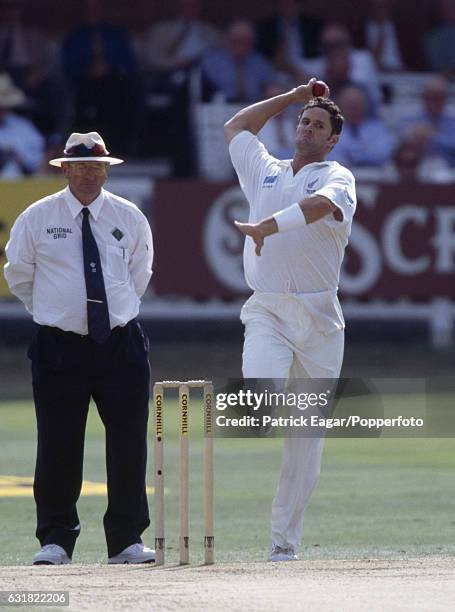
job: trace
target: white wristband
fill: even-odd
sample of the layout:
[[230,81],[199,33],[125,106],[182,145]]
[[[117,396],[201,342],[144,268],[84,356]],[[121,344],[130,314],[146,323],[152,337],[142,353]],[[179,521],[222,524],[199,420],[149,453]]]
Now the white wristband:
[[306,220],[302,210],[298,203],[294,203],[294,204],[273,214],[273,217],[276,221],[279,233],[297,229],[306,225]]

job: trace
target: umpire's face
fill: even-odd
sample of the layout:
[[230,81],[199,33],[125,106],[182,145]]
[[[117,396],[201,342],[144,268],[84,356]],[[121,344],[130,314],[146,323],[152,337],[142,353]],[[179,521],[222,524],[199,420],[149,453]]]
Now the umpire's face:
[[301,116],[296,131],[296,152],[306,157],[325,159],[327,155],[339,139],[337,135],[333,134],[329,114],[325,109],[317,107],[308,108]]
[[93,161],[81,161],[79,162],[63,162],[62,165],[63,172],[68,182],[69,187],[73,193],[82,195],[85,197],[97,197],[108,176],[108,168],[109,164],[105,162]]

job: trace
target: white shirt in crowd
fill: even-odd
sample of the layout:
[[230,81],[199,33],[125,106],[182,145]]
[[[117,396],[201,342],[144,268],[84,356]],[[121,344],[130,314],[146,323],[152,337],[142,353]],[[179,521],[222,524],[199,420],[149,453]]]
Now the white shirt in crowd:
[[298,20],[291,22],[282,22],[281,32],[282,40],[285,41],[285,47],[287,58],[291,65],[298,65],[299,61],[304,55],[303,37]]
[[16,178],[22,176],[23,172],[19,165],[16,161],[10,159],[2,163],[2,150],[6,150],[10,149],[14,151],[25,165],[29,172],[36,172],[43,158],[45,141],[43,137],[30,120],[10,112],[4,118],[3,122],[0,122],[0,178]]
[[220,35],[214,27],[204,22],[197,20],[188,21],[178,18],[171,20],[160,21],[151,26],[146,35],[144,50],[145,62],[154,69],[171,70],[179,67],[180,62],[185,61],[191,62],[197,60],[209,49],[218,45],[220,41]]
[[[84,271],[82,243],[82,206],[68,188],[42,199],[28,207],[17,219],[11,231],[10,239],[6,246],[7,261],[4,271],[9,288],[24,304],[36,323],[55,327],[83,335],[88,334],[87,325],[86,291]],[[90,225],[99,250],[109,310],[111,328],[125,325],[138,314],[140,301],[152,274],[153,248],[152,234],[146,216],[132,203],[103,189],[100,194],[88,207],[90,211]]]
[[299,295],[306,303],[309,310],[326,319],[327,329],[344,327],[344,322],[336,295],[338,288],[340,269],[351,228],[353,215],[356,207],[355,180],[351,172],[336,162],[318,162],[305,165],[294,177],[291,160],[279,160],[271,156],[258,138],[248,131],[242,131],[230,141],[230,155],[242,189],[250,205],[249,222],[255,223],[294,203],[316,195],[327,197],[342,212],[343,220],[338,222],[333,215],[327,215],[315,222],[294,231],[275,234],[266,238],[260,257],[256,256],[254,243],[251,238],[246,238],[244,250],[244,264],[246,281],[255,292],[288,293]]
[[375,21],[368,21],[366,25],[366,32],[367,42],[369,49],[374,49],[377,45],[381,37],[383,38],[381,56],[381,62],[384,70],[403,70],[403,63],[397,37],[395,25],[392,21],[387,21],[383,23],[379,23]]

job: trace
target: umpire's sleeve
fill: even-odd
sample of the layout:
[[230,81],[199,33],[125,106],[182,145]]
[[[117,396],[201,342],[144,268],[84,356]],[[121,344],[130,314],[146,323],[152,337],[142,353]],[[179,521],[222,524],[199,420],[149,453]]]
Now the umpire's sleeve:
[[24,304],[27,310],[31,313],[33,312],[33,285],[35,270],[35,248],[32,233],[27,222],[27,212],[20,215],[14,224],[5,250],[7,261],[4,267],[4,276],[11,292],[19,298]]
[[154,251],[152,234],[147,218],[138,210],[140,216],[138,221],[137,230],[136,243],[131,253],[129,264],[129,271],[133,280],[134,286],[139,299],[144,294],[152,275],[152,268]]

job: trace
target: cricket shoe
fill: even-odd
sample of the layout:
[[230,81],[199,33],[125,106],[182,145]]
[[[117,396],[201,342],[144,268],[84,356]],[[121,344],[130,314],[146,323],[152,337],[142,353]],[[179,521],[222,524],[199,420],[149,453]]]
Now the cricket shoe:
[[294,561],[298,559],[298,557],[295,553],[293,546],[286,547],[282,547],[276,544],[272,544],[269,555],[269,561],[276,562]]
[[55,565],[70,564],[71,560],[64,549],[60,546],[55,544],[49,544],[43,546],[39,552],[34,555],[33,560],[33,565]]
[[108,558],[108,564],[132,564],[151,563],[155,562],[155,550],[148,548],[142,543],[136,543],[125,548],[122,552],[115,556]]

